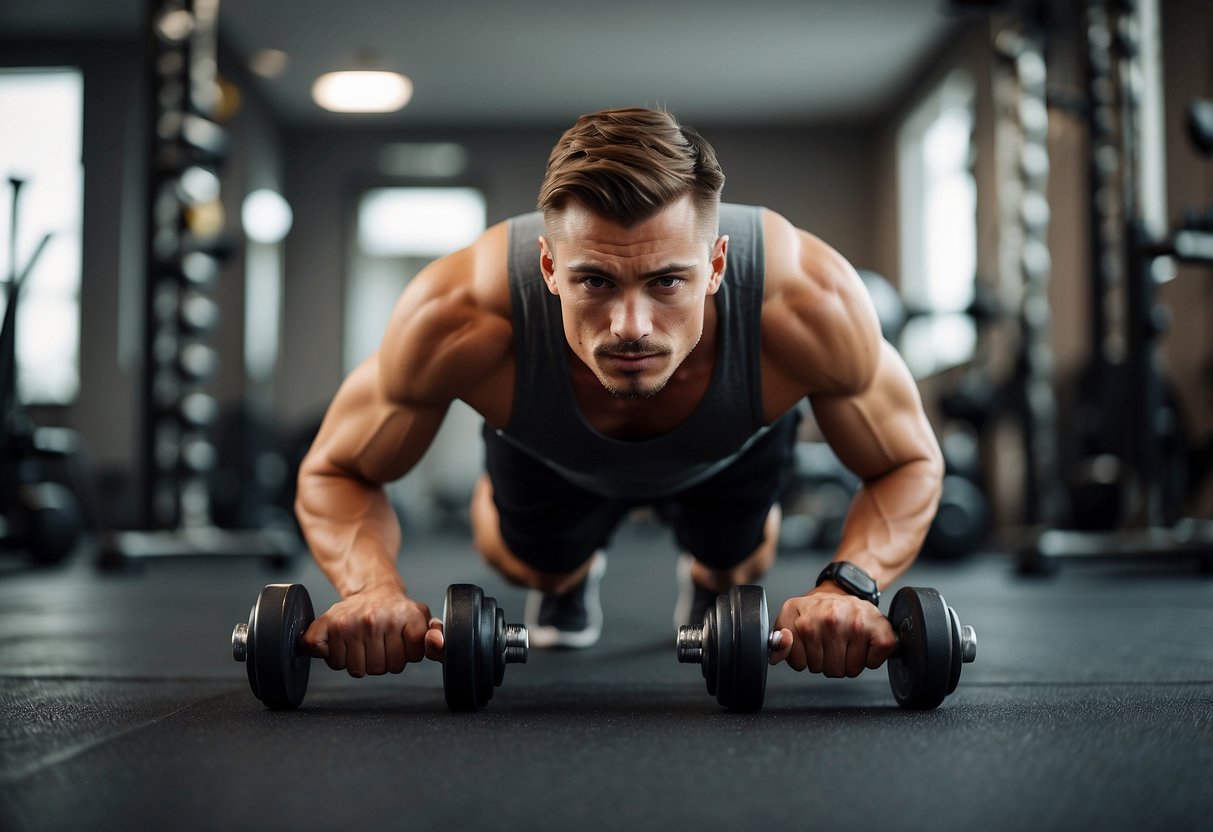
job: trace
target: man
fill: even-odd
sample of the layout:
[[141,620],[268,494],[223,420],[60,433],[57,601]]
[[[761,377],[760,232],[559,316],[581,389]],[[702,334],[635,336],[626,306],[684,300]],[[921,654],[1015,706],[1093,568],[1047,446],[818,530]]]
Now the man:
[[872,305],[854,269],[830,247],[769,210],[719,204],[724,178],[710,145],[664,112],[631,108],[583,116],[552,150],[536,213],[490,228],[473,245],[427,266],[402,295],[378,352],[350,374],[337,394],[299,475],[298,515],[315,557],[343,598],[311,625],[304,638],[314,654],[354,676],[401,671],[407,662],[442,658],[442,627],[425,604],[411,598],[395,566],[402,535],[382,485],[406,474],[428,448],[452,400],[462,399],[484,417],[486,473],[475,488],[471,509],[475,546],[508,580],[534,589],[527,617],[533,645],[589,646],[599,634],[598,582],[606,564],[601,550],[619,520],[636,505],[651,505],[683,546],[678,624],[698,620],[716,594],[761,576],[774,561],[780,517],[777,501],[791,462],[802,400],[808,399],[823,435],[864,484],[853,501],[835,561],[814,587],[799,587],[775,617],[781,639],[770,660],[840,678],[882,665],[896,641],[876,595],[913,562],[934,513],[942,479],[942,458],[912,380],[896,352],[883,341]]

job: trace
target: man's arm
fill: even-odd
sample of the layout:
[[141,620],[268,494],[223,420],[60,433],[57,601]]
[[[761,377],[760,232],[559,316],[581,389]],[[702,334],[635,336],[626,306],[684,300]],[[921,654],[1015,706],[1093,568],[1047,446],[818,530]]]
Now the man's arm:
[[843,463],[863,481],[851,505],[834,560],[853,562],[869,573],[883,590],[914,562],[936,510],[942,479],[942,461],[937,441],[923,411],[917,388],[903,361],[891,345],[881,341],[879,366],[869,387],[858,395],[817,395],[809,397],[819,430]]
[[377,353],[366,360],[347,377],[330,405],[316,439],[300,467],[296,513],[317,562],[343,598],[387,583],[404,588],[395,566],[401,538],[399,524],[382,485],[406,474],[431,444],[448,407],[395,401],[388,397],[381,376],[381,360]]
[[[774,374],[777,383],[807,393],[821,433],[845,465],[859,476],[863,483],[852,502],[834,560],[851,562],[868,572],[883,590],[909,567],[916,557],[937,508],[943,473],[942,456],[913,379],[896,351],[882,338],[866,291],[854,270],[837,252],[806,233],[794,230],[781,249],[778,227],[775,242],[776,262],[788,270],[780,280],[782,312],[774,317],[785,333],[776,333],[774,362],[784,371]],[[876,607],[828,581],[784,603],[775,626],[785,630],[783,645],[772,654],[772,662],[787,660],[792,667],[837,676],[856,676],[865,667],[880,667],[896,643],[889,623]]]
[[[296,512],[315,559],[343,599],[318,618],[305,634],[305,642],[334,669],[347,669],[353,676],[401,671],[407,662],[440,655],[442,640],[434,632],[429,607],[410,598],[396,565],[402,532],[383,485],[406,475],[429,447],[453,399],[462,398],[476,404],[482,390],[499,385],[500,366],[509,353],[510,327],[497,311],[487,309],[477,291],[477,251],[469,249],[438,261],[415,278],[398,303],[378,353],[363,362],[342,384],[300,469]],[[491,243],[477,244],[483,258]]]
[[402,671],[407,662],[421,660],[425,654],[425,638],[431,619],[429,608],[410,599],[395,565],[402,535],[398,521],[382,485],[408,471],[431,442],[447,409],[396,402],[386,396],[380,378],[380,360],[376,354],[348,376],[330,406],[316,440],[300,468],[296,513],[315,559],[343,598],[311,625],[303,640],[334,669],[345,669],[355,677]]

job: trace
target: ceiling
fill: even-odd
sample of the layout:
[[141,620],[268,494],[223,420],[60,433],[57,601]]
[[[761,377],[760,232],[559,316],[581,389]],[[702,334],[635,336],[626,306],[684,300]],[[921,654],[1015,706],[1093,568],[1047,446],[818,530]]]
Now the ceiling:
[[[225,47],[243,60],[263,47],[284,50],[291,59],[281,77],[256,81],[275,112],[289,123],[363,126],[520,125],[569,121],[573,115],[608,106],[661,105],[688,122],[730,123],[860,119],[885,107],[955,23],[943,0],[504,0],[455,0],[445,3],[408,0],[220,0],[220,37]],[[21,39],[135,35],[142,21],[145,0],[3,0],[0,4],[0,34]],[[375,116],[341,116],[323,112],[310,100],[310,84],[318,74],[368,61],[407,74],[416,85],[412,103],[399,113]]]

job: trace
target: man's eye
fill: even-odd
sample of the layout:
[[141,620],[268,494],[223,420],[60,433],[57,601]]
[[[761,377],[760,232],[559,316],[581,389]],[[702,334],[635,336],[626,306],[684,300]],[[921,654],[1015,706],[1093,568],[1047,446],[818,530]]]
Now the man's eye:
[[656,279],[655,284],[661,288],[673,288],[682,282],[682,278],[674,276],[663,276]]
[[581,282],[585,287],[593,289],[600,289],[604,288],[608,285],[605,278],[591,275],[583,278]]

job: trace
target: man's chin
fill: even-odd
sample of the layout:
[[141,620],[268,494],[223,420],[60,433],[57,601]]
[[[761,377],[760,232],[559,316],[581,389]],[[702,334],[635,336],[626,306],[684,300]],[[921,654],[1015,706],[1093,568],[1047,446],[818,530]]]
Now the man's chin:
[[616,398],[629,399],[645,399],[654,397],[664,389],[668,380],[664,379],[657,382],[647,382],[638,376],[633,377],[627,376],[622,378],[601,376],[600,380],[607,392]]

